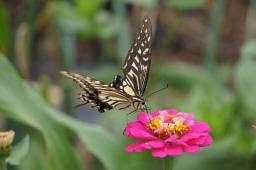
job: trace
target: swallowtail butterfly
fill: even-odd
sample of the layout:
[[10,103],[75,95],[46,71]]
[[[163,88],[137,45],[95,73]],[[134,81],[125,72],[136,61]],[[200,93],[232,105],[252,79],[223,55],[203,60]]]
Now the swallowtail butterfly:
[[79,95],[80,103],[76,106],[81,106],[87,104],[94,108],[97,108],[99,112],[104,112],[115,108],[119,109],[123,109],[131,107],[137,110],[148,110],[145,104],[145,100],[143,97],[147,84],[151,61],[152,30],[150,20],[148,17],[145,17],[141,26],[136,35],[136,37],[130,49],[129,50],[122,68],[123,73],[123,77],[119,75],[115,76],[111,84],[105,84],[93,78],[85,76],[75,73],[64,71],[59,72],[64,76],[73,80],[80,86],[82,90]]

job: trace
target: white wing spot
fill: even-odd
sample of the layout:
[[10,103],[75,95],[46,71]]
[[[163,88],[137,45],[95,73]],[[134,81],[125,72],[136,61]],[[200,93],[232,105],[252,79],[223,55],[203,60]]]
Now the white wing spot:
[[149,35],[148,39],[148,43],[150,41],[151,37]]
[[139,59],[137,55],[136,54],[135,59],[139,64]]
[[150,59],[148,58],[144,58],[143,56],[143,60],[145,61],[148,61]]
[[145,30],[145,33],[148,33],[147,27]]
[[124,91],[128,94],[132,96],[136,95],[135,94],[132,88],[128,86],[126,86],[125,88],[124,86]]
[[141,54],[141,49],[139,47],[138,53]]
[[147,48],[143,51],[143,55],[145,55],[149,50],[149,48]]
[[141,46],[144,47],[144,43],[142,42]]
[[138,72],[138,67],[137,66],[133,61],[132,65]]
[[127,61],[124,66],[125,69],[127,66]]

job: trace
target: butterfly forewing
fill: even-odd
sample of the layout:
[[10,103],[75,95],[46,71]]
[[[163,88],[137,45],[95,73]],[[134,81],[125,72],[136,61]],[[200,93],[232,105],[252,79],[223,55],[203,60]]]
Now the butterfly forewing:
[[143,96],[147,83],[148,76],[150,68],[151,60],[151,56],[152,34],[152,30],[150,21],[148,17],[145,17],[141,26],[140,30],[137,32],[136,37],[129,51],[125,60],[125,62],[122,68],[124,76],[123,85],[124,91],[132,96],[138,95],[139,96]]

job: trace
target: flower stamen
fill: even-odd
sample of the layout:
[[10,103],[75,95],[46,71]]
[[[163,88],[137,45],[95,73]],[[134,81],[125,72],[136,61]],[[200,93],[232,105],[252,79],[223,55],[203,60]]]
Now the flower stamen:
[[166,119],[165,120],[163,116],[158,116],[153,119],[153,121],[151,121],[147,124],[147,128],[153,132],[159,139],[165,139],[172,135],[175,135],[179,137],[184,135],[187,131],[191,130],[191,127],[185,124],[185,119],[182,117],[170,114],[168,114]]
[[161,122],[160,122],[158,117],[156,117],[152,120],[154,121],[151,121],[151,122],[147,124],[147,128],[154,131],[155,130],[159,129],[161,125]]

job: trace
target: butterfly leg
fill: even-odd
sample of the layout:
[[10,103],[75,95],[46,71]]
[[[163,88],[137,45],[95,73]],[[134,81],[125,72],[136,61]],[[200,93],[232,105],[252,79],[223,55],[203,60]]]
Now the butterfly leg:
[[151,117],[150,116],[151,112],[151,108],[147,107],[145,108],[147,115],[148,119],[151,123]]
[[133,111],[127,114],[127,116],[132,114],[133,113],[137,111],[138,110],[133,110]]

